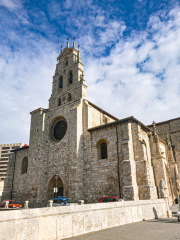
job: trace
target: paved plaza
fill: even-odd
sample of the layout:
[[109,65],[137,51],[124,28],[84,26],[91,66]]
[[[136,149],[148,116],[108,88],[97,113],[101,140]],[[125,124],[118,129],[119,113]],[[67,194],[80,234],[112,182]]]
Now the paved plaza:
[[108,229],[103,230],[82,235],[76,237],[68,238],[70,240],[176,240],[176,239],[180,240],[180,222],[177,221],[176,213],[177,211],[178,205],[174,205],[170,208],[173,214],[173,217],[168,219],[169,218],[163,219],[157,219],[151,220],[135,223],[125,225]]

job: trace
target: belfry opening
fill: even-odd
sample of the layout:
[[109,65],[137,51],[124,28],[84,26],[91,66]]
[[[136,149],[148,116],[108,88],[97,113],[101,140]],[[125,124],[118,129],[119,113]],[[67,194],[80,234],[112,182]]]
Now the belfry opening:
[[63,183],[62,179],[58,176],[54,175],[49,182],[47,190],[47,200],[49,200],[53,198],[56,198],[58,196],[63,196]]

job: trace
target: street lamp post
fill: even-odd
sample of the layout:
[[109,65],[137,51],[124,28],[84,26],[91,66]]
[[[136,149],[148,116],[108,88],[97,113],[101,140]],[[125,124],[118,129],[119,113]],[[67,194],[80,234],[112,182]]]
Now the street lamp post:
[[56,185],[55,190],[55,194],[56,192],[55,196],[57,199],[57,180],[58,176],[59,175],[55,174]]

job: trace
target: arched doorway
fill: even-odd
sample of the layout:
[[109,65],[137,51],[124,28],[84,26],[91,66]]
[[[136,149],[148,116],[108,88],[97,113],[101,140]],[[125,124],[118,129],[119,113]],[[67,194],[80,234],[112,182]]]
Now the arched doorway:
[[49,200],[56,197],[56,195],[58,196],[63,196],[63,184],[62,180],[58,175],[57,180],[57,191],[58,189],[57,195],[55,192],[56,184],[56,180],[54,175],[49,182],[47,190],[47,200]]

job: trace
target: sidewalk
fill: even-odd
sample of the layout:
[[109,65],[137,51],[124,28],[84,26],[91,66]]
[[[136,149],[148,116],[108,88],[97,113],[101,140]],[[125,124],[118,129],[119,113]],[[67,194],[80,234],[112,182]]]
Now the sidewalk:
[[168,219],[169,218],[163,219],[157,219],[151,220],[135,223],[125,225],[108,229],[81,235],[76,237],[68,238],[70,240],[176,240],[180,240],[180,222],[177,221],[176,213],[178,208],[177,204],[170,207],[170,208],[173,214],[173,217]]

